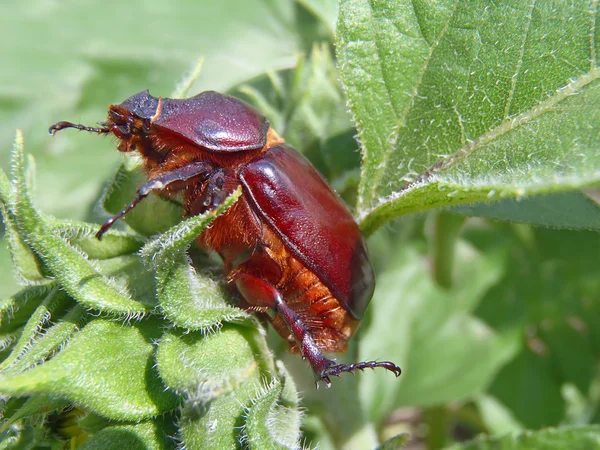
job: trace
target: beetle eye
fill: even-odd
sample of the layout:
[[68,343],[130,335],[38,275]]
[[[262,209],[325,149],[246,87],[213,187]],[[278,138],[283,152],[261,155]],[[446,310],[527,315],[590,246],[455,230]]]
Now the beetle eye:
[[112,127],[112,131],[115,136],[120,139],[124,139],[128,138],[130,134],[128,126],[120,125],[115,125]]
[[117,111],[112,109],[110,109],[108,113],[109,115],[109,119],[113,121],[113,122],[117,121],[121,121],[123,120],[125,116]]

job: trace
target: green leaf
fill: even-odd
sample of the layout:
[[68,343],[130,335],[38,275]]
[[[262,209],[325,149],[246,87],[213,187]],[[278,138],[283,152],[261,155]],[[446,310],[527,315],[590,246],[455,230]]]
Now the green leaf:
[[190,72],[185,74],[183,78],[171,94],[171,98],[180,99],[186,98],[189,90],[195,82],[199,79],[204,63],[204,58],[200,57],[196,62]]
[[575,191],[523,198],[519,200],[509,199],[488,203],[479,203],[452,207],[451,211],[470,216],[477,216],[500,220],[560,228],[600,230],[600,205],[581,192]]
[[4,274],[2,278],[2,283],[0,283],[0,305],[4,299],[19,290],[22,286],[17,280],[17,276],[15,276],[15,269],[12,260],[11,255],[6,242],[0,244],[0,273]]
[[[9,357],[0,364],[0,369],[3,373],[12,368],[26,356],[36,345],[36,340],[40,339],[42,331],[45,326],[54,315],[56,310],[59,309],[70,302],[69,296],[55,288],[48,295],[37,309],[32,314],[24,328],[19,340],[15,345]],[[35,363],[40,359],[34,359],[29,363]],[[57,344],[60,345],[62,341]]]
[[294,449],[299,447],[301,418],[301,414],[298,410],[298,397],[294,383],[285,370],[284,366],[280,364],[280,368],[284,377],[283,381],[276,377],[269,386],[265,386],[261,393],[254,400],[246,414],[243,440],[250,449],[275,448],[285,448]]
[[43,275],[43,269],[40,265],[39,259],[28,245],[22,239],[19,235],[14,216],[3,206],[1,212],[3,218],[5,229],[4,237],[7,243],[14,270],[21,284],[41,284],[49,280]]
[[475,317],[473,312],[487,290],[499,280],[503,270],[504,252],[483,254],[459,241],[456,258],[462,262],[456,269],[455,282],[451,289],[443,289],[437,286],[427,273],[422,254],[412,246],[404,246],[386,272],[380,274],[374,298],[369,309],[371,315],[366,321],[366,330],[386,330],[385,334],[364,332],[360,341],[359,360],[370,359],[392,360],[402,367],[403,373],[398,380],[383,371],[371,373],[361,379],[361,398],[373,422],[378,423],[395,407],[402,405],[414,405],[431,406],[450,401],[464,400],[473,396],[487,387],[500,367],[510,359],[518,348],[513,336],[503,338]]
[[379,446],[377,450],[395,450],[402,449],[405,445],[410,439],[409,435],[405,433],[393,437],[384,442],[381,446]]
[[469,443],[453,445],[446,450],[529,450],[533,449],[542,450],[560,450],[564,449],[577,450],[584,450],[596,448],[600,447],[600,427],[596,425],[556,429],[550,429],[538,431],[530,431],[520,434],[514,434],[496,438],[491,438],[483,436]]
[[154,265],[156,273],[158,302],[164,315],[177,326],[192,330],[218,328],[223,321],[245,320],[250,316],[242,310],[231,306],[225,301],[228,295],[223,285],[213,279],[208,272],[198,274],[190,263],[187,251],[192,241],[221,214],[234,204],[242,193],[239,188],[222,203],[216,210],[188,218],[153,240],[147,243],[141,251],[142,258]]
[[[281,382],[276,378],[272,383],[265,388],[253,402],[249,408],[245,418],[244,439],[250,449],[261,448],[265,448],[259,446],[264,444],[261,438],[265,436],[269,438],[271,434],[268,428],[269,413],[277,406],[277,402],[282,390]],[[276,447],[274,440],[271,439],[271,447]],[[299,420],[295,427],[297,431],[300,425]]]
[[338,3],[336,0],[297,0],[299,4],[300,4],[322,21],[322,22],[328,29],[332,36],[333,36],[337,19]]
[[[83,310],[78,304],[73,309],[66,314],[59,322],[44,330],[43,334],[35,336],[28,342],[27,349],[19,354],[17,360],[3,371],[2,375],[8,375],[23,372],[37,364],[42,362],[59,350],[62,346],[67,344],[68,341],[88,319]],[[11,359],[9,357],[3,364],[3,365]]]
[[600,134],[594,124],[600,120],[600,71],[596,62],[597,24],[591,3],[582,1],[553,5],[536,3],[522,4],[475,2],[465,4],[455,0],[427,3],[343,0],[340,8],[337,43],[341,72],[363,148],[362,180],[359,191],[358,210],[363,230],[369,233],[394,216],[435,207],[570,190],[600,182]]
[[136,252],[141,248],[144,242],[140,237],[110,229],[103,235],[101,240],[96,237],[98,230],[98,226],[83,222],[60,220],[52,218],[46,218],[51,229],[76,248],[80,249],[84,253],[91,259],[104,260]]
[[489,395],[481,394],[475,401],[484,423],[490,435],[499,435],[506,434],[510,432],[520,432],[524,430],[523,425],[516,420],[509,409],[507,408],[495,398]]
[[[39,260],[28,245],[25,243],[19,235],[15,217],[10,208],[10,206],[15,204],[13,189],[8,178],[4,172],[0,170],[0,211],[4,225],[4,237],[7,242],[13,266],[13,269],[22,284],[40,284],[47,281],[43,275]],[[19,133],[17,139],[22,139]],[[22,145],[22,141],[21,143],[16,145]]]
[[250,315],[241,309],[231,306],[226,300],[230,295],[225,284],[215,274],[208,271],[197,272],[190,264],[188,256],[183,252],[171,259],[169,264],[163,264],[157,267],[158,299],[162,314],[176,326],[191,330],[209,330],[218,328],[222,322],[247,320]]
[[7,298],[0,301],[0,323],[2,326],[2,331],[7,332],[19,328],[27,322],[33,312],[39,305],[56,287],[56,283],[50,283],[45,285],[26,288]]
[[253,396],[260,387],[260,380],[255,373],[251,378],[237,388],[233,394],[216,397],[208,406],[204,404],[204,398],[202,394],[198,403],[193,397],[184,403],[179,424],[179,437],[186,448],[195,449],[215,449],[236,448],[240,447],[241,429],[243,425],[245,409],[251,404]]
[[133,300],[128,292],[100,273],[91,261],[81,252],[55,233],[44,219],[33,206],[31,197],[26,183],[22,135],[17,133],[12,159],[12,169],[14,192],[14,198],[12,203],[9,207],[10,213],[14,214],[20,236],[33,250],[43,263],[48,271],[59,281],[66,292],[86,307],[124,316],[131,317],[143,315],[147,311],[148,307],[142,303]]
[[125,325],[96,318],[71,338],[66,348],[48,361],[21,374],[0,377],[0,392],[16,396],[26,396],[39,395],[63,398],[105,417],[116,420],[141,420],[156,416],[177,406],[177,398],[171,393],[166,391],[155,370],[153,358],[154,349],[153,342],[160,334],[160,324],[154,320],[147,320],[131,325]]
[[268,372],[273,372],[273,366],[263,339],[257,331],[249,327],[224,325],[219,331],[205,335],[199,332],[186,333],[185,331],[175,329],[165,333],[161,339],[156,356],[158,370],[162,379],[168,387],[176,391],[194,395],[196,401],[208,403],[212,398],[235,390],[248,379],[254,377],[262,370],[267,377]]
[[[564,382],[572,383],[584,394],[588,393],[596,372],[596,365],[595,350],[589,337],[586,322],[570,314],[565,320],[552,323],[548,321],[542,324],[539,334],[539,339],[548,347],[554,368],[554,373],[559,375]],[[576,353],[572,349],[577,349]]]
[[159,450],[172,448],[170,438],[166,435],[163,421],[158,421],[154,420],[133,424],[115,424],[107,427],[94,434],[91,439],[85,442],[78,448],[84,450],[120,450],[124,449],[133,450]]

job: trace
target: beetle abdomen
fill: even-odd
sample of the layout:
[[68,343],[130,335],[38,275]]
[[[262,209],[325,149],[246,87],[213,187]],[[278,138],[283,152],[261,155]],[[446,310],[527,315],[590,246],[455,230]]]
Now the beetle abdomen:
[[361,318],[373,294],[375,278],[363,238],[353,217],[343,202],[327,184],[307,159],[294,149],[284,144],[272,147],[261,158],[251,162],[239,174],[252,208],[269,224],[289,250],[327,286],[344,307],[357,319]]
[[[261,244],[253,250],[246,260],[231,270],[228,275],[229,283],[236,284],[245,301],[245,308],[274,308],[271,297],[265,298],[256,294],[254,287],[246,283],[264,282],[276,289],[286,303],[299,317],[308,330],[321,351],[334,352],[344,352],[347,346],[347,342],[357,329],[359,321],[353,318],[349,312],[332,293],[328,287],[288,249],[284,243],[268,224],[263,223],[261,229]],[[293,351],[299,351],[297,341],[280,315],[268,316],[277,332],[288,341]],[[231,257],[235,257],[235,248],[239,248],[232,241],[229,247],[220,249],[224,257],[226,267],[232,267]],[[241,289],[238,280],[245,277],[250,278]],[[228,217],[222,216],[218,219],[235,220],[235,213]]]
[[[205,230],[199,237],[199,244],[206,249],[217,251],[223,259],[229,282],[233,284],[243,275],[250,275],[268,283],[277,289],[290,308],[296,312],[308,329],[321,350],[329,352],[345,352],[348,341],[358,327],[359,321],[353,318],[327,286],[287,248],[285,244],[267,223],[261,222],[253,213],[251,207],[245,198],[241,197],[235,205],[215,220],[214,226]],[[278,314],[271,320],[275,329],[290,344],[292,351],[300,351],[288,327]],[[272,307],[271,303],[266,305],[256,296],[246,294],[241,290],[246,308]],[[235,224],[241,221],[247,224],[243,234],[235,233]]]
[[[338,353],[346,351],[348,341],[357,329],[359,321],[353,318],[334,296],[326,285],[309,269],[293,255],[287,251],[286,259],[287,267],[286,273],[287,277],[280,281],[279,289],[283,296],[287,305],[296,312],[310,332],[313,338],[321,351]],[[281,315],[276,315],[271,322],[276,331],[289,342],[292,351],[300,352],[298,345]]]

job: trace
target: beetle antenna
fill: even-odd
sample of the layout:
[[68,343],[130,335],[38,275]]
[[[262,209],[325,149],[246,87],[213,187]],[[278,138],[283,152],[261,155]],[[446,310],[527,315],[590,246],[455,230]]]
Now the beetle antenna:
[[56,132],[68,128],[74,128],[83,131],[91,132],[101,134],[105,134],[111,131],[109,128],[101,127],[103,128],[97,127],[90,127],[65,121],[60,121],[53,125],[49,129],[49,133],[54,136]]

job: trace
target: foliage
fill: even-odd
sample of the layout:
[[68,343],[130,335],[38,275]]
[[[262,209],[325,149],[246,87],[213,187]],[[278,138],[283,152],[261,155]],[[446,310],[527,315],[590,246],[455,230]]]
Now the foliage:
[[[25,128],[27,155],[19,132],[10,157],[10,174],[0,173],[0,201],[9,251],[0,256],[4,269],[0,307],[0,390],[5,396],[0,441],[2,448],[60,447],[107,448],[286,448],[399,448],[407,442],[431,448],[599,448],[600,380],[597,358],[600,347],[600,209],[597,199],[600,174],[599,92],[597,1],[539,2],[341,0],[338,11],[335,0],[183,2],[146,2],[143,6],[111,0],[95,6],[63,3],[25,2],[12,4],[0,33],[20,47],[0,49],[6,68],[0,88],[0,147],[9,149],[15,126]],[[143,178],[135,159],[125,160],[107,185],[99,187],[119,158],[108,141],[74,133],[51,139],[43,135],[49,124],[65,118],[90,123],[103,119],[106,106],[143,89],[168,96],[178,75],[192,67],[175,92],[179,96],[208,89],[227,91],[257,105],[287,141],[306,154],[345,199],[356,206],[356,216],[368,237],[378,285],[359,334],[342,360],[387,359],[404,368],[400,379],[378,371],[335,379],[330,390],[316,390],[306,362],[285,352],[283,341],[240,308],[224,284],[219,265],[196,249],[191,242],[217,216],[209,214],[182,220],[179,205],[156,197],[147,199],[99,242],[94,236],[100,221],[123,208]],[[11,261],[22,289],[18,290],[9,277]],[[214,214],[220,214],[236,200],[237,192]]]

